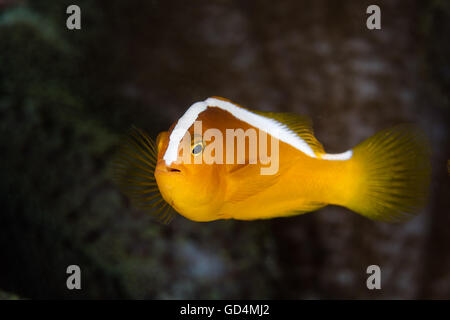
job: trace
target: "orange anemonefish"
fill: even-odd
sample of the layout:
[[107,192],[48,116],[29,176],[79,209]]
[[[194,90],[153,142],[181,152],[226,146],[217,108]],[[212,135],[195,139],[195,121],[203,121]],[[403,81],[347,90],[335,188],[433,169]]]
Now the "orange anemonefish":
[[[400,221],[412,216],[424,205],[429,183],[430,170],[429,149],[424,137],[411,126],[403,125],[382,131],[361,143],[351,150],[340,154],[327,154],[314,136],[311,122],[308,118],[294,114],[252,111],[223,98],[213,97],[192,105],[170,130],[159,134],[156,143],[141,130],[133,128],[126,142],[121,146],[115,163],[116,177],[123,191],[137,206],[149,208],[167,223],[175,215],[171,207],[186,218],[196,221],[210,221],[220,219],[252,220],[291,216],[319,209],[329,204],[342,206],[374,220],[389,221]],[[245,143],[241,153],[242,159],[238,159],[238,144],[226,144],[229,130],[248,132],[254,131],[260,142],[268,141],[266,149],[272,152],[264,161],[257,159],[250,149],[250,143]],[[262,175],[262,169],[268,168],[267,159],[277,162],[274,173]],[[197,161],[208,152],[216,162]],[[209,130],[219,134],[206,136]],[[244,137],[244,141],[250,141],[250,134]],[[200,129],[196,131],[197,122],[201,124]],[[215,143],[215,148],[207,149]],[[258,151],[262,150],[258,143]]]

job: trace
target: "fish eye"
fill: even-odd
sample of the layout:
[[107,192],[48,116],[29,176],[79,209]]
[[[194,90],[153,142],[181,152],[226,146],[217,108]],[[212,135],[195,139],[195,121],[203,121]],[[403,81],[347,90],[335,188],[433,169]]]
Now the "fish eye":
[[203,148],[203,142],[199,142],[195,143],[192,147],[192,153],[195,155],[197,155],[202,152]]

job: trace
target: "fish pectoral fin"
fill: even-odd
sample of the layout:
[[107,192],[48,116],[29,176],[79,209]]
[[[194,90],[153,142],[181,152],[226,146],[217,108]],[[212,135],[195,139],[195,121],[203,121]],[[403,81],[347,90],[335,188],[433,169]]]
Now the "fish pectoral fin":
[[276,183],[280,177],[279,174],[269,175],[261,175],[261,166],[254,164],[243,164],[232,168],[228,173],[228,189],[230,190],[228,198],[229,201],[234,202],[241,201],[262,191],[270,187]]
[[140,208],[146,212],[157,217],[160,222],[169,223],[175,215],[175,213],[171,206],[163,199],[154,176],[157,156],[157,145],[154,140],[150,137],[142,130],[132,127],[127,135],[121,143],[114,157],[111,174],[113,179],[116,183],[121,191],[126,195],[135,206]]

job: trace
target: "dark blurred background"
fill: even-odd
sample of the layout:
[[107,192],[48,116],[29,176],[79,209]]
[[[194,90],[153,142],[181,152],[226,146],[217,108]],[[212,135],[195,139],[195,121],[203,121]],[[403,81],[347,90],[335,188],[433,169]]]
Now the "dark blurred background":
[[[292,299],[357,298],[382,299],[415,298],[450,299],[450,193],[447,161],[450,157],[449,125],[450,115],[450,1],[380,1],[382,30],[366,29],[366,9],[373,1],[284,0],[126,1],[30,1],[0,0],[0,298],[150,298],[223,299],[260,298]],[[132,207],[109,178],[112,157],[122,134],[133,124],[155,135],[175,122],[192,103],[213,95],[223,96],[252,109],[294,112],[312,117],[316,134],[328,152],[343,152],[378,131],[402,122],[414,122],[429,135],[433,150],[433,173],[429,204],[423,212],[408,223],[395,225],[373,222],[340,207],[329,207],[297,217],[250,222],[226,221],[196,224],[178,215],[168,227]],[[66,289],[66,268],[73,263],[82,269],[82,291]],[[73,3],[81,7],[82,30],[66,29],[66,7]],[[381,267],[382,290],[368,290],[366,268],[374,263]]]

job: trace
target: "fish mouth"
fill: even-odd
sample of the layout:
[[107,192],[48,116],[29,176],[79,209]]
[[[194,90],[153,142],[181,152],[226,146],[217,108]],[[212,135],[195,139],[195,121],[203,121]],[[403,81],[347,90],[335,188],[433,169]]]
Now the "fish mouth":
[[156,164],[155,171],[156,172],[163,174],[181,174],[183,169],[179,164],[175,163],[167,164],[164,160],[160,159],[161,160],[158,160]]
[[157,167],[155,171],[155,173],[164,174],[181,174],[181,170],[172,167],[168,167],[164,166],[166,167]]

